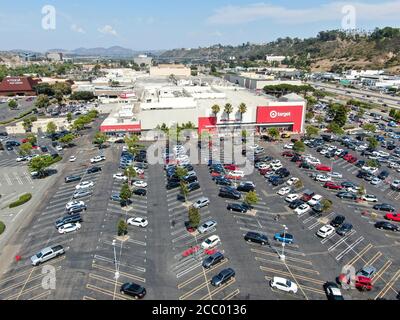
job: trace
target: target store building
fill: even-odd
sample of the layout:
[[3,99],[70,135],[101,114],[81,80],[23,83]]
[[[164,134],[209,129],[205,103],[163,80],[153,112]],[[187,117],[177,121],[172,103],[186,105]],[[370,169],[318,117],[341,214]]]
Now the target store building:
[[236,111],[237,107],[233,104],[234,112],[229,116],[223,113],[224,108],[221,104],[221,111],[217,116],[211,115],[199,117],[198,122],[199,134],[205,130],[222,134],[230,131],[234,128],[247,129],[254,129],[258,132],[262,133],[273,127],[278,128],[281,132],[304,133],[305,125],[306,101],[302,98],[295,94],[290,94],[278,99],[260,99],[254,104],[246,103],[247,111],[242,115]]

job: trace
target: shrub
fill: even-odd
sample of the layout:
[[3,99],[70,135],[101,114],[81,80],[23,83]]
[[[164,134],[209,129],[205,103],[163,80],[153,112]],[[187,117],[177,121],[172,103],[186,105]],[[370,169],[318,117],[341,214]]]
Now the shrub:
[[3,233],[6,227],[4,223],[1,221],[0,222],[0,235]]
[[21,205],[27,202],[32,198],[32,194],[28,193],[21,196],[20,196],[18,200],[14,202],[9,205],[9,208],[13,208]]
[[118,236],[122,236],[127,234],[128,232],[128,226],[126,222],[122,219],[120,220],[119,221],[117,227],[118,231],[117,229]]

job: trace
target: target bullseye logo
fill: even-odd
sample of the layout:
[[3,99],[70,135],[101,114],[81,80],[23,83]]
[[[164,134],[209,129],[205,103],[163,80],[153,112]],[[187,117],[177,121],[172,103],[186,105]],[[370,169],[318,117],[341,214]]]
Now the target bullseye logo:
[[275,118],[279,115],[278,114],[276,110],[275,112],[274,110],[270,112],[270,117],[274,119]]

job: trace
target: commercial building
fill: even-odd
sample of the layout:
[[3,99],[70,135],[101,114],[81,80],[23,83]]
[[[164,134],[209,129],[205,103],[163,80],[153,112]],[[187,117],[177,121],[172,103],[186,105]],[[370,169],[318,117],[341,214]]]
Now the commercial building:
[[236,75],[228,74],[224,78],[228,81],[241,87],[246,88],[252,90],[262,90],[265,86],[270,85],[289,84],[296,85],[300,85],[303,83],[299,80],[284,80],[278,79],[273,75],[264,75],[253,73],[244,73]]
[[[56,125],[57,129],[57,131],[60,131],[65,129],[69,129],[71,125],[67,120],[67,118],[63,117],[59,117],[57,118],[40,118],[32,123],[32,125],[31,132],[36,134],[39,130],[42,132],[46,132],[47,128],[47,123],[52,122]],[[16,134],[24,134],[25,130],[23,126],[23,121],[19,121],[14,125],[5,127],[7,133],[11,135]]]
[[122,106],[115,109],[103,122],[100,127],[100,131],[111,135],[123,133],[141,133],[141,122],[136,119],[131,106],[127,106]]
[[54,62],[62,62],[63,60],[63,53],[57,52],[49,52],[47,53],[46,54],[46,58],[51,61]]
[[21,96],[29,96],[36,95],[36,91],[35,88],[41,80],[39,79],[34,79],[31,77],[5,77],[0,84],[0,96],[12,96],[16,95]]
[[159,64],[158,66],[154,66],[150,68],[150,76],[155,77],[167,77],[171,75],[177,76],[180,77],[189,77],[191,74],[191,69],[181,64]]
[[147,55],[138,55],[138,56],[133,58],[134,62],[135,63],[140,66],[143,65],[147,66],[151,66],[152,62],[152,57],[148,57]]
[[287,58],[284,56],[267,55],[266,56],[266,61],[269,62],[276,62],[280,63]]

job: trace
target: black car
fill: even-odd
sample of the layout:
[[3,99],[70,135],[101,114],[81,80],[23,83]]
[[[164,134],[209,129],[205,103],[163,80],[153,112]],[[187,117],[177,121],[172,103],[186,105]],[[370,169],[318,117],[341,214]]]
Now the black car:
[[227,207],[227,210],[232,211],[238,212],[245,213],[252,208],[249,207],[249,206],[243,203],[244,204],[233,203],[229,203]]
[[254,185],[249,183],[243,182],[245,183],[241,183],[237,188],[237,191],[246,192],[254,191],[255,189]]
[[194,169],[192,165],[190,164],[186,164],[181,166],[184,168],[189,172],[189,171],[193,171]]
[[317,216],[321,216],[323,212],[323,205],[319,202],[317,203],[312,207],[312,211],[311,212]]
[[362,179],[368,176],[369,175],[371,174],[365,171],[359,171],[356,176],[357,178],[361,178]]
[[351,192],[340,192],[335,195],[341,199],[346,199],[355,200],[357,199],[357,195]]
[[302,157],[299,155],[294,155],[291,159],[290,161],[293,162],[297,162],[302,160]]
[[355,164],[355,166],[360,168],[364,166],[366,162],[363,160],[358,160]]
[[374,224],[375,228],[380,229],[388,230],[393,231],[400,231],[399,226],[396,225],[392,223],[385,221],[379,221]]
[[256,232],[252,232],[250,231],[249,233],[248,231],[244,237],[244,241],[256,243],[263,245],[269,244],[269,241],[267,236],[263,234]]
[[290,174],[290,172],[285,168],[280,168],[282,169],[278,169],[275,173],[281,177],[282,178],[288,177]]
[[392,205],[385,203],[381,203],[383,204],[375,204],[373,207],[373,209],[387,212],[395,212],[396,210]]
[[214,286],[220,286],[235,277],[235,271],[231,268],[226,268],[228,269],[224,269],[218,274],[212,278],[211,283]]
[[323,286],[324,289],[327,296],[328,300],[344,300],[343,296],[341,295],[340,290],[337,284],[333,282],[326,282]]
[[177,181],[169,181],[166,186],[166,189],[169,190],[176,188],[180,186],[180,184],[179,180]]
[[331,222],[330,225],[336,228],[341,226],[344,222],[345,221],[345,217],[341,215],[337,215]]
[[87,210],[87,206],[85,205],[77,205],[79,206],[74,206],[68,209],[67,212],[67,213],[71,215],[72,214],[80,213],[86,210]]
[[352,224],[348,223],[345,223],[341,225],[336,231],[336,233],[342,236],[344,236],[352,230],[353,228]]
[[191,176],[183,178],[183,181],[187,183],[192,183],[198,181],[197,176]]
[[221,188],[220,187],[219,194],[217,194],[221,197],[225,198],[229,198],[237,200],[241,198],[241,193],[239,192],[235,189],[231,187],[226,186]]
[[202,266],[207,269],[210,268],[215,265],[224,260],[224,256],[222,253],[218,252],[215,253],[209,256],[203,260]]
[[224,177],[220,177],[218,176],[213,178],[217,185],[230,186],[232,185],[232,181]]
[[305,202],[299,199],[293,201],[289,204],[289,208],[294,209],[295,209],[301,205],[305,203]]
[[79,181],[83,178],[80,176],[69,176],[65,177],[65,183],[76,182],[74,181]]
[[135,298],[135,299],[139,299],[143,298],[146,294],[146,289],[143,287],[137,284],[130,282],[131,283],[126,283],[121,286],[120,290],[121,294],[126,294],[131,296]]
[[389,174],[389,172],[384,170],[385,171],[380,172],[378,176],[379,179],[384,180],[387,178],[388,178]]
[[299,166],[299,168],[309,169],[313,169],[314,168],[313,165],[310,164],[306,162],[302,162]]
[[95,166],[93,167],[92,167],[88,169],[87,169],[86,173],[89,174],[90,174],[102,171],[102,168],[100,167]]
[[141,196],[146,196],[147,194],[147,190],[142,188],[138,189],[133,190],[133,194]]
[[197,182],[193,182],[187,185],[187,187],[188,191],[190,192],[195,190],[200,189],[200,184]]
[[133,203],[134,202],[130,199],[124,200],[126,199],[121,199],[120,202],[120,206],[123,207],[129,206],[129,205]]
[[42,152],[48,152],[48,148],[45,146],[41,146],[40,149]]
[[63,218],[58,219],[55,223],[55,225],[57,229],[62,226],[66,224],[71,223],[82,222],[83,220],[80,214],[74,214],[72,215],[63,217]]
[[341,183],[341,186],[345,188],[356,188],[356,185],[354,183],[347,181],[345,181]]
[[279,177],[277,178],[272,180],[271,183],[274,187],[275,186],[282,185],[285,181],[284,182],[283,178]]

